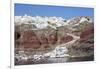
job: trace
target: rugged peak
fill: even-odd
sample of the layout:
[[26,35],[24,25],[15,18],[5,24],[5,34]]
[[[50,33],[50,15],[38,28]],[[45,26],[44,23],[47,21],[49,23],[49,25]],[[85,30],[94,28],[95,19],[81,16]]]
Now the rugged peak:
[[77,24],[80,23],[88,22],[89,23],[93,23],[93,21],[92,17],[84,16],[80,16],[82,17],[74,17],[68,20],[67,21],[68,24],[71,25]]
[[39,16],[32,17],[32,16],[25,15],[23,16],[15,16],[15,25],[28,24],[30,24],[36,27],[36,29],[42,29],[50,27],[56,29],[58,28],[56,27],[66,26],[70,26],[70,28],[74,26],[79,26],[80,24],[87,23],[93,23],[93,19],[90,17],[85,16],[70,18],[72,19],[67,20],[61,17],[57,17],[53,16],[54,17]]

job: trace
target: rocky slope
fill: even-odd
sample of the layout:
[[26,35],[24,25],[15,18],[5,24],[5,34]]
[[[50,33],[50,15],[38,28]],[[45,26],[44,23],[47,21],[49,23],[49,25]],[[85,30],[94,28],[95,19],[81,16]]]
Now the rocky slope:
[[[18,61],[28,61],[33,62],[31,61],[37,62],[37,60],[42,60],[47,57],[54,57],[52,58],[61,57],[83,57],[90,56],[94,55],[94,28],[93,19],[90,17],[84,17],[86,16],[79,17],[75,17],[71,19],[67,20],[60,17],[42,17],[38,16],[34,17],[28,16],[15,16],[15,55],[16,63],[14,64],[18,64]],[[31,59],[32,61],[28,60]],[[60,60],[59,62],[61,62]]]

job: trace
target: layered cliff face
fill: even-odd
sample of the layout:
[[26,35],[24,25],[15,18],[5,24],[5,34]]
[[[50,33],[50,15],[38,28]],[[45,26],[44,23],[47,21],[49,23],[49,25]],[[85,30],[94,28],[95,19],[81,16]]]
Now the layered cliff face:
[[70,51],[69,52],[74,58],[75,56],[82,57],[94,55],[94,25],[92,24],[88,24],[90,25],[85,26],[83,30],[81,30],[80,39],[70,46],[69,49]]
[[[25,16],[15,16],[15,57],[17,60],[20,51],[23,51],[25,55],[28,54],[29,56],[34,55],[34,56],[38,55],[38,58],[41,54],[43,58],[44,57],[51,57],[53,55],[54,57],[58,57],[57,55],[58,53],[59,57],[63,56],[60,54],[62,53],[64,58],[67,54],[67,57],[81,57],[94,55],[94,30],[93,19],[90,17],[83,17],[85,16],[79,17],[75,17],[71,19],[67,20],[60,17],[43,17],[35,16],[37,17]],[[61,53],[60,51],[60,47],[61,49],[62,52]],[[46,54],[50,54],[46,56],[45,56]],[[63,47],[65,48],[62,48]],[[65,52],[66,51],[68,52]],[[54,54],[55,53],[57,54]]]

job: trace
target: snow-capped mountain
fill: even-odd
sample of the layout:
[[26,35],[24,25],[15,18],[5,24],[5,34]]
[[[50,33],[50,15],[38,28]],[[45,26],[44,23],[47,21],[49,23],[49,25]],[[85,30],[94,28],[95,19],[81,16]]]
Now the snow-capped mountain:
[[35,25],[38,29],[42,29],[48,27],[56,28],[57,27],[61,26],[66,22],[62,22],[64,21],[64,19],[60,17],[56,18],[58,17],[42,17],[38,16],[34,17],[25,15],[26,16],[15,16],[15,23],[16,25],[27,24],[31,24]]
[[92,23],[93,21],[94,20],[90,17],[80,16],[82,17],[75,17],[68,20],[67,19],[68,24],[72,24],[71,25],[79,23],[87,22]]
[[[80,17],[76,17],[69,19],[68,20],[61,17],[51,17],[35,16],[35,17],[24,15],[26,16],[15,16],[15,52],[16,50],[15,55],[16,63],[24,61],[27,63],[28,60],[32,60],[30,62],[36,61],[37,63],[37,60],[41,61],[47,58],[48,59],[47,57],[59,58],[60,57],[76,57],[89,56],[93,55],[93,51],[94,51],[93,45],[94,41],[93,42],[94,35],[94,31],[93,18],[84,16]],[[24,54],[25,55],[20,54],[20,51],[25,51]],[[31,57],[28,57],[29,56]]]
[[70,26],[71,30],[73,27],[77,27],[79,25],[85,23],[83,22],[93,23],[93,19],[90,17],[75,17],[68,20],[61,17],[46,17],[38,16],[34,17],[25,15],[26,16],[15,16],[15,25],[28,24],[34,25],[37,29],[41,29],[49,27],[56,29],[58,28],[56,27],[66,26],[64,25]]

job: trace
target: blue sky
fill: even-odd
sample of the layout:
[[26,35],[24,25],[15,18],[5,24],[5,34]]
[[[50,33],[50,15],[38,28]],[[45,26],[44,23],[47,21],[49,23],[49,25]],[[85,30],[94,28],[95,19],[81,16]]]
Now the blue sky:
[[17,4],[16,2],[15,6],[15,10],[14,8],[15,12],[14,15],[17,16],[24,16],[26,14],[32,16],[45,16],[52,17],[50,16],[62,17],[66,19],[73,18],[71,17],[85,16],[89,16],[94,18],[94,9],[92,8],[88,8],[76,7],[72,7],[60,6],[56,6],[44,5],[40,5],[26,4]]

